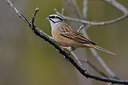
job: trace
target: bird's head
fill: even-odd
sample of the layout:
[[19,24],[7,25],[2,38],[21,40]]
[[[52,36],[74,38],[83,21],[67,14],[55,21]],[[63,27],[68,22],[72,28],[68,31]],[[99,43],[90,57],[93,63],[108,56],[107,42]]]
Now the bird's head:
[[57,14],[53,14],[49,15],[46,19],[50,21],[51,24],[58,24],[63,22],[64,21],[63,17]]

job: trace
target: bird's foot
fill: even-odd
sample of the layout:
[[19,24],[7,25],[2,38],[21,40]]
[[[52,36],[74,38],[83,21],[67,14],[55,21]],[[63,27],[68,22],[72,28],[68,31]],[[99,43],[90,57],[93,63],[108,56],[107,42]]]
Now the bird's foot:
[[[67,46],[60,46],[60,48],[65,49],[63,48],[68,49],[71,47]],[[70,55],[70,52],[72,51],[68,51],[67,54]],[[69,60],[64,56],[64,57],[66,60],[67,61]]]

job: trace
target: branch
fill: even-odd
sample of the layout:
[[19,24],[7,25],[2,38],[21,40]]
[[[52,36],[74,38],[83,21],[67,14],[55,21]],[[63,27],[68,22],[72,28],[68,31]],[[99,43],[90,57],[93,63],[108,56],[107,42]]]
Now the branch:
[[102,77],[99,77],[88,73],[87,71],[82,69],[68,54],[64,51],[56,44],[48,38],[40,33],[41,32],[37,32],[39,31],[37,30],[35,25],[34,24],[35,17],[37,12],[38,12],[38,9],[35,10],[35,13],[33,17],[32,18],[32,24],[29,22],[28,21],[19,11],[15,8],[10,0],[7,1],[12,8],[13,8],[16,13],[17,14],[18,14],[21,19],[25,22],[27,22],[27,25],[32,29],[33,33],[34,33],[38,36],[46,41],[57,49],[58,49],[60,54],[64,55],[69,61],[72,65],[73,64],[74,67],[84,76],[88,78],[92,78],[96,80],[100,80],[101,81],[114,83],[121,84],[128,84],[128,80],[119,80]]
[[115,0],[103,0],[114,7],[119,10],[125,15],[128,16],[128,9],[121,4],[119,3]]
[[[75,51],[71,51],[72,56],[74,57],[80,66],[81,68],[85,70],[85,69],[81,62],[77,56],[74,52]],[[69,52],[71,50],[73,50],[69,48]]]
[[87,14],[88,4],[88,0],[84,0],[83,3],[83,19],[86,20],[87,20]]
[[[82,18],[80,14],[80,12],[78,9],[79,13],[79,14],[76,14],[76,10],[75,9],[71,9],[72,12],[75,16],[76,17]],[[71,8],[73,8],[72,4],[71,3],[70,4],[71,0],[65,0],[68,4],[70,7]],[[74,0],[71,1],[75,4],[76,4],[74,1]]]
[[[105,24],[111,24],[122,20],[125,19],[128,17],[128,10],[125,7],[116,1],[116,0],[103,0],[106,1],[108,3],[113,6],[116,7],[120,11],[124,13],[124,15],[118,18],[109,21],[104,21],[104,22],[93,22],[93,21],[87,21],[82,19],[78,19],[78,18],[71,18],[72,17],[65,16],[59,13],[64,19],[70,20],[70,21],[75,21],[75,22],[83,23],[83,24],[90,24],[90,25],[105,25]],[[72,6],[69,4],[69,0],[66,0],[68,2],[69,6]],[[80,18],[80,15],[78,15],[79,13],[76,15],[79,16],[79,18]],[[72,8],[74,8],[72,7]],[[73,0],[74,1],[74,0]],[[86,4],[86,3],[85,3]],[[73,10],[73,9],[72,9]],[[75,11],[74,12],[75,12]]]
[[[102,75],[103,76],[108,78],[108,76],[104,73],[101,71],[88,60],[84,61],[98,73]],[[88,4],[88,0],[84,0],[83,3],[83,19],[87,20],[87,14]],[[82,30],[85,37],[86,36],[87,36],[86,30],[93,25],[87,24],[89,25],[85,25],[87,26]]]
[[86,21],[81,19],[73,18],[66,16],[62,15],[59,13],[63,18],[68,20],[77,22],[85,24],[96,25],[100,25],[98,26],[102,25],[111,24],[122,20],[127,18],[128,16],[128,15],[124,15],[116,19],[115,19],[108,21],[100,22]]
[[[118,78],[111,70],[105,63],[99,55],[94,48],[90,48],[90,49],[92,53],[100,63],[104,68],[109,75],[116,79],[118,79]],[[74,4],[74,7],[72,6],[70,6],[69,5],[70,9],[75,9],[73,10],[78,9],[79,9],[77,5],[78,4]],[[84,35],[85,36],[89,39],[90,39],[85,30],[83,28],[83,31],[82,31]],[[83,10],[85,10],[87,11],[87,7],[85,6],[83,8]],[[87,14],[84,14],[85,13],[87,12],[84,11],[82,12],[84,13],[82,14],[87,16]],[[76,11],[76,14],[79,15],[79,12]],[[88,25],[90,28],[89,24],[90,25],[89,23],[86,27],[87,29]],[[66,2],[71,4],[70,5],[72,4],[70,3],[72,2]],[[86,0],[84,2],[84,3],[86,2],[87,3]],[[85,5],[86,5],[85,3],[84,6]],[[70,8],[72,7],[74,8]],[[75,1],[76,0],[74,0],[74,1]],[[74,14],[74,13],[73,12],[73,14]],[[77,16],[77,18],[78,18],[78,17]]]
[[106,74],[101,71],[94,65],[88,60],[87,61],[81,60],[82,63],[86,63],[87,64],[98,73],[103,76],[109,78]]

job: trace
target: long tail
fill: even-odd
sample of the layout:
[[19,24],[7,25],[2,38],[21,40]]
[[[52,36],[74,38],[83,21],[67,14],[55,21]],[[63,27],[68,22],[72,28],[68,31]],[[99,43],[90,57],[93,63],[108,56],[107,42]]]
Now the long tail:
[[91,44],[92,45],[88,44],[89,47],[92,47],[101,51],[103,51],[110,54],[114,55],[118,55],[117,54],[105,49],[99,46]]

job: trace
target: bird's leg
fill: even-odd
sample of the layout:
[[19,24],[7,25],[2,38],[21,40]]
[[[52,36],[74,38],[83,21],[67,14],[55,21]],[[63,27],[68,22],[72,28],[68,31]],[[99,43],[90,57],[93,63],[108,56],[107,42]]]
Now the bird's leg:
[[68,47],[70,48],[67,48],[68,50],[69,55],[71,52],[75,50],[76,49],[72,47]]
[[[60,46],[61,49],[64,50],[64,48],[68,49],[68,46]],[[57,48],[56,51],[58,51],[59,52]]]
[[[64,49],[65,47],[68,51],[67,54],[70,55],[70,52],[74,50],[70,49],[72,48],[68,46],[60,46],[60,48]],[[65,56],[63,57],[67,60]]]
[[59,47],[63,49],[64,48],[68,49],[70,47],[68,46],[61,46]]
[[76,50],[72,47],[66,46],[61,46],[59,47],[63,49],[64,48],[65,48],[69,51],[67,52],[69,56],[71,52],[71,51]]

